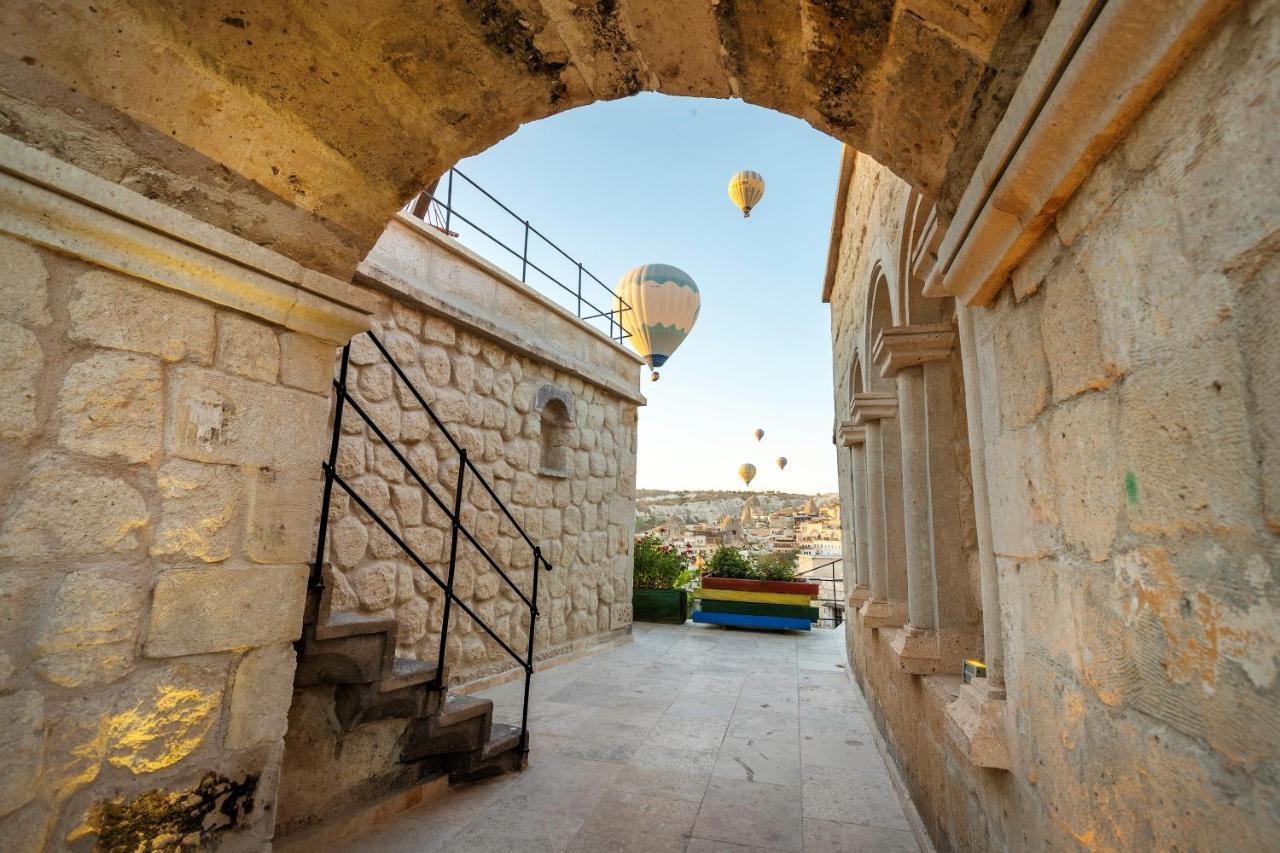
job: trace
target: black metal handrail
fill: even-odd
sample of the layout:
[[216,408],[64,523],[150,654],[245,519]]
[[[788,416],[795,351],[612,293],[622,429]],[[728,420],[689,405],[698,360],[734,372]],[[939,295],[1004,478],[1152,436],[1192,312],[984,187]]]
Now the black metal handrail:
[[[609,326],[609,338],[620,343],[631,335],[622,327],[621,314],[632,309],[617,293],[554,242],[465,174],[454,168],[447,173],[445,195],[442,201],[436,194],[439,189],[439,180],[407,205],[404,211],[431,224],[450,236],[457,236],[451,229],[454,217],[465,223],[521,261],[521,282],[527,283],[528,271],[532,269],[576,299],[576,315],[583,320],[607,319]],[[524,230],[523,247],[518,251],[456,209],[453,202],[454,178],[455,174],[521,224]],[[531,235],[536,236],[576,268],[577,276],[576,287],[571,287],[530,259],[529,240]],[[584,275],[610,295],[610,307],[603,310],[583,295]],[[424,199],[441,207],[444,212],[443,226],[430,223],[428,205],[421,203]],[[584,307],[594,313],[584,314]]]
[[842,563],[842,558],[838,558],[829,562],[815,566],[805,571],[796,574],[796,578],[802,578],[822,569],[831,568],[831,578],[819,577],[809,579],[819,583],[831,583],[831,599],[818,598],[820,604],[832,604],[833,617],[820,617],[819,621],[831,621],[836,628],[844,621],[840,618],[839,609],[834,605],[844,605],[843,601],[836,597],[836,583],[843,583],[843,577],[837,579],[835,573],[835,565]]
[[[553,567],[469,457],[467,450],[456,440],[373,331],[366,333],[373,344],[458,455],[458,473],[450,506],[425,479],[348,389],[348,371],[350,360],[350,343],[343,348],[337,377],[333,382],[336,393],[333,428],[328,460],[321,465],[325,475],[318,545],[311,575],[312,588],[322,587],[329,512],[335,483],[443,592],[444,600],[435,685],[439,689],[445,688],[445,662],[452,608],[455,604],[524,669],[525,678],[521,724],[521,750],[528,751],[527,724],[531,677],[534,669],[534,627],[539,614],[537,605],[540,573]],[[443,578],[427,564],[401,536],[335,468],[342,435],[343,416],[348,405],[365,424],[446,517],[451,529],[447,574]],[[493,630],[454,590],[460,537],[466,540],[514,593],[529,612],[528,645],[523,656]],[[462,522],[462,503],[469,473],[484,489],[531,551],[533,569],[531,590],[527,595]]]

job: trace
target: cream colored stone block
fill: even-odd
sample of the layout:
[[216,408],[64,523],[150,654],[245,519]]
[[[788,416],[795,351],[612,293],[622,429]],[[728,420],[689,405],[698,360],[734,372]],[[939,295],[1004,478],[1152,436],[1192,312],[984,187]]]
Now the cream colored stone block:
[[36,413],[39,376],[44,364],[43,353],[35,334],[12,323],[0,321],[0,386],[5,390],[0,396],[0,439],[24,439],[34,434],[38,426]]
[[1043,346],[1051,377],[1053,400],[1061,401],[1090,390],[1100,390],[1111,386],[1121,374],[1114,360],[1107,358],[1102,350],[1098,321],[1099,308],[1091,285],[1087,278],[1071,264],[1062,264],[1047,286],[1041,321]]
[[245,554],[251,560],[257,563],[286,564],[305,563],[312,559],[316,537],[323,482],[318,466],[299,468],[262,467],[258,469],[250,481]]
[[1056,505],[1061,521],[1064,544],[1083,546],[1091,560],[1098,562],[1107,559],[1117,530],[1124,492],[1124,475],[1115,452],[1118,434],[1118,411],[1113,394],[1087,394],[1075,402],[1058,407],[1053,413],[1048,438],[1056,488]]
[[5,756],[0,763],[0,816],[8,815],[30,801],[36,793],[36,782],[41,772],[45,736],[44,697],[36,691],[28,690],[0,697],[0,755]]
[[368,610],[379,610],[392,605],[395,601],[397,589],[397,567],[395,563],[383,562],[363,567],[352,573],[350,580],[362,607]]
[[43,620],[32,651],[35,667],[46,680],[63,687],[78,688],[119,680],[133,668],[136,660],[135,644],[148,590],[141,579],[124,572],[109,572],[97,568],[78,571],[67,576],[61,584],[51,607]]
[[426,601],[420,598],[416,598],[407,602],[397,610],[398,633],[397,640],[400,645],[405,646],[417,643],[426,635],[428,626],[430,607]]
[[301,634],[307,572],[306,566],[260,567],[216,567],[174,570],[162,574],[155,589],[144,653],[151,657],[170,657],[261,646],[296,640]]
[[275,329],[271,327],[238,314],[223,312],[218,315],[217,365],[220,369],[264,382],[276,382],[280,361],[280,348]]
[[5,317],[13,322],[31,326],[43,326],[52,322],[47,306],[47,272],[38,251],[28,244],[6,236],[0,238],[0,304],[4,304]]
[[363,400],[371,402],[376,402],[388,399],[393,391],[393,374],[391,366],[385,361],[359,368],[355,386]]
[[106,722],[107,762],[114,766],[124,768],[136,775],[150,774],[175,764],[195,753],[220,718],[227,667],[222,660],[204,662],[177,662],[152,668],[144,675],[129,682],[117,701],[115,712]]
[[236,668],[232,684],[225,744],[228,749],[241,749],[282,740],[288,727],[288,712],[292,697],[296,653],[292,644],[280,644],[253,650],[245,654]]
[[0,530],[0,556],[26,560],[88,556],[131,551],[137,546],[136,531],[148,523],[149,516],[144,498],[123,480],[82,472],[60,456],[45,454],[37,458]]
[[171,370],[168,385],[168,411],[166,421],[166,448],[171,454],[196,461],[274,466],[321,460],[328,435],[328,401],[318,396],[293,389],[254,382],[199,367],[181,366]]
[[[443,348],[436,346],[423,346],[420,351],[419,356],[420,364],[430,385],[437,387],[442,387],[450,384],[451,366],[448,352]],[[439,416],[444,418],[444,414]]]
[[199,463],[181,459],[171,459],[162,466],[157,475],[157,486],[162,500],[160,517],[150,551],[153,556],[172,556],[208,562],[220,562],[231,556],[237,532],[236,523],[245,494],[241,470],[234,467]]
[[992,336],[991,345],[996,374],[995,381],[1001,419],[1006,429],[1024,426],[1038,415],[1050,400],[1050,377],[1041,339],[1041,317],[1042,300],[1032,299],[1018,306],[1007,300],[1000,306],[998,318],[993,312],[988,321],[999,324],[1000,332]]
[[298,333],[284,332],[279,336],[280,354],[280,380],[287,385],[326,396],[332,395],[337,355],[337,350],[327,343]]
[[94,270],[80,276],[75,282],[74,293],[69,305],[70,322],[68,337],[102,346],[158,356],[166,361],[190,360],[208,365],[213,359],[215,335],[215,311],[210,305],[126,276],[103,270]]
[[1256,466],[1252,445],[1241,352],[1235,339],[1224,338],[1208,342],[1163,364],[1136,369],[1127,377],[1121,392],[1120,457],[1125,467],[1125,486],[1129,526],[1136,532],[1175,535],[1193,531],[1244,531],[1261,515]]
[[1044,556],[1054,551],[1057,546],[1055,535],[1059,519],[1053,502],[1053,476],[1048,464],[1049,454],[1046,440],[1040,430],[1030,427],[1006,433],[989,445],[988,460],[989,495],[991,508],[993,548],[996,554],[1011,557],[1030,558]]
[[59,443],[64,447],[104,458],[119,456],[130,462],[143,462],[154,458],[160,451],[163,426],[162,376],[159,363],[151,358],[133,354],[101,351],[69,367],[65,376],[58,399]]
[[351,515],[340,519],[329,528],[329,556],[336,564],[344,568],[353,568],[363,559],[369,540],[369,533],[366,527]]

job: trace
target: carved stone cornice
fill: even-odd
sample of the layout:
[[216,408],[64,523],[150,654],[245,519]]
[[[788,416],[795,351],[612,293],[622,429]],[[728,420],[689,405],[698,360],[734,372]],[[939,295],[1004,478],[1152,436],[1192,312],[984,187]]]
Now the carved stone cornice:
[[870,421],[876,421],[887,418],[891,419],[897,416],[897,397],[895,393],[889,392],[864,392],[854,394],[852,409],[853,421],[855,426],[861,426]]
[[0,135],[0,232],[219,305],[228,307],[332,344],[342,344],[369,327],[376,302],[373,296],[343,281],[306,268],[284,256],[64,162],[10,137]]
[[840,446],[847,447],[864,444],[865,440],[865,427],[859,426],[852,421],[842,421],[837,428],[837,442]]
[[893,327],[884,329],[876,339],[873,349],[873,358],[882,377],[889,378],[904,368],[949,358],[956,345],[957,335],[950,323]]
[[916,270],[926,273],[924,296],[954,296],[963,306],[983,306],[991,302],[1015,267],[1098,162],[1127,131],[1195,47],[1209,37],[1231,4],[1230,0],[1171,0],[1152,15],[1152,4],[1143,0],[1113,0],[1107,3],[1080,2],[1062,3],[1044,34],[953,215],[936,251]]

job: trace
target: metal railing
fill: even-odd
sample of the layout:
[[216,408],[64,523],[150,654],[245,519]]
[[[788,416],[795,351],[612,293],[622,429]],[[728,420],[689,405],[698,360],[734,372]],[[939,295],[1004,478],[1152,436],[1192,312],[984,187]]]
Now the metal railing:
[[[819,604],[830,604],[833,617],[820,617],[819,622],[828,621],[832,623],[832,627],[838,627],[843,621],[842,613],[846,602],[837,594],[837,584],[843,585],[843,577],[837,578],[835,566],[843,562],[841,557],[829,562],[815,566],[803,572],[797,573],[796,579],[805,578],[814,582],[831,584],[830,592],[831,598],[818,598]],[[807,577],[813,573],[829,567],[831,577]]]
[[[333,383],[336,391],[333,431],[328,459],[322,466],[325,475],[318,546],[311,576],[312,587],[322,587],[330,504],[336,483],[351,499],[443,593],[444,602],[434,687],[445,689],[445,664],[452,609],[456,605],[525,671],[521,726],[521,751],[528,751],[527,719],[534,660],[534,642],[540,573],[553,567],[468,456],[467,449],[457,441],[375,334],[364,332],[457,455],[459,471],[448,504],[409,461],[359,401],[347,390],[350,344],[343,348],[337,377]],[[451,528],[447,572],[442,579],[337,470],[337,457],[343,433],[343,416],[348,405],[444,514]],[[501,637],[455,591],[459,545],[465,540],[510,588],[529,613],[527,644],[523,656]],[[530,550],[532,567],[531,590],[527,595],[462,522],[462,502],[469,478],[480,485]]]
[[[573,299],[577,316],[584,321],[607,321],[609,338],[620,343],[630,336],[621,325],[621,314],[632,309],[630,305],[573,257],[465,174],[455,168],[408,204],[404,210],[452,237],[460,236],[452,230],[456,218],[503,249],[520,262],[520,282],[528,283],[530,270],[538,273]],[[523,240],[519,251],[493,233],[494,227],[484,228],[456,208],[454,200],[455,188],[455,175],[522,226]],[[567,262],[571,273],[576,273],[576,281],[571,287],[545,268],[551,264],[537,264],[530,257],[530,236],[538,239]],[[443,212],[442,221],[430,211],[431,204],[438,205]],[[609,308],[602,309],[592,300],[603,301],[607,295]],[[444,199],[439,198],[441,182],[444,182]],[[584,297],[584,282],[590,291]],[[593,283],[602,291],[601,295],[592,287]]]

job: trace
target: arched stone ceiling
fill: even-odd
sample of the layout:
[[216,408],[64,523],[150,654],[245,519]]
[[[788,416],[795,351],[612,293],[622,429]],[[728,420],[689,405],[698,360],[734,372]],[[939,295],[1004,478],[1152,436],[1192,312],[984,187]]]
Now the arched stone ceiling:
[[[304,260],[339,269],[357,260],[399,205],[457,160],[491,146],[525,123],[585,104],[651,90],[677,95],[733,97],[793,115],[883,162],[950,213],[1052,12],[1050,0],[602,0],[262,0],[251,3],[190,0],[17,0],[0,5],[0,25],[4,30],[0,109],[8,133]],[[51,122],[31,105],[63,110],[67,123]]]

